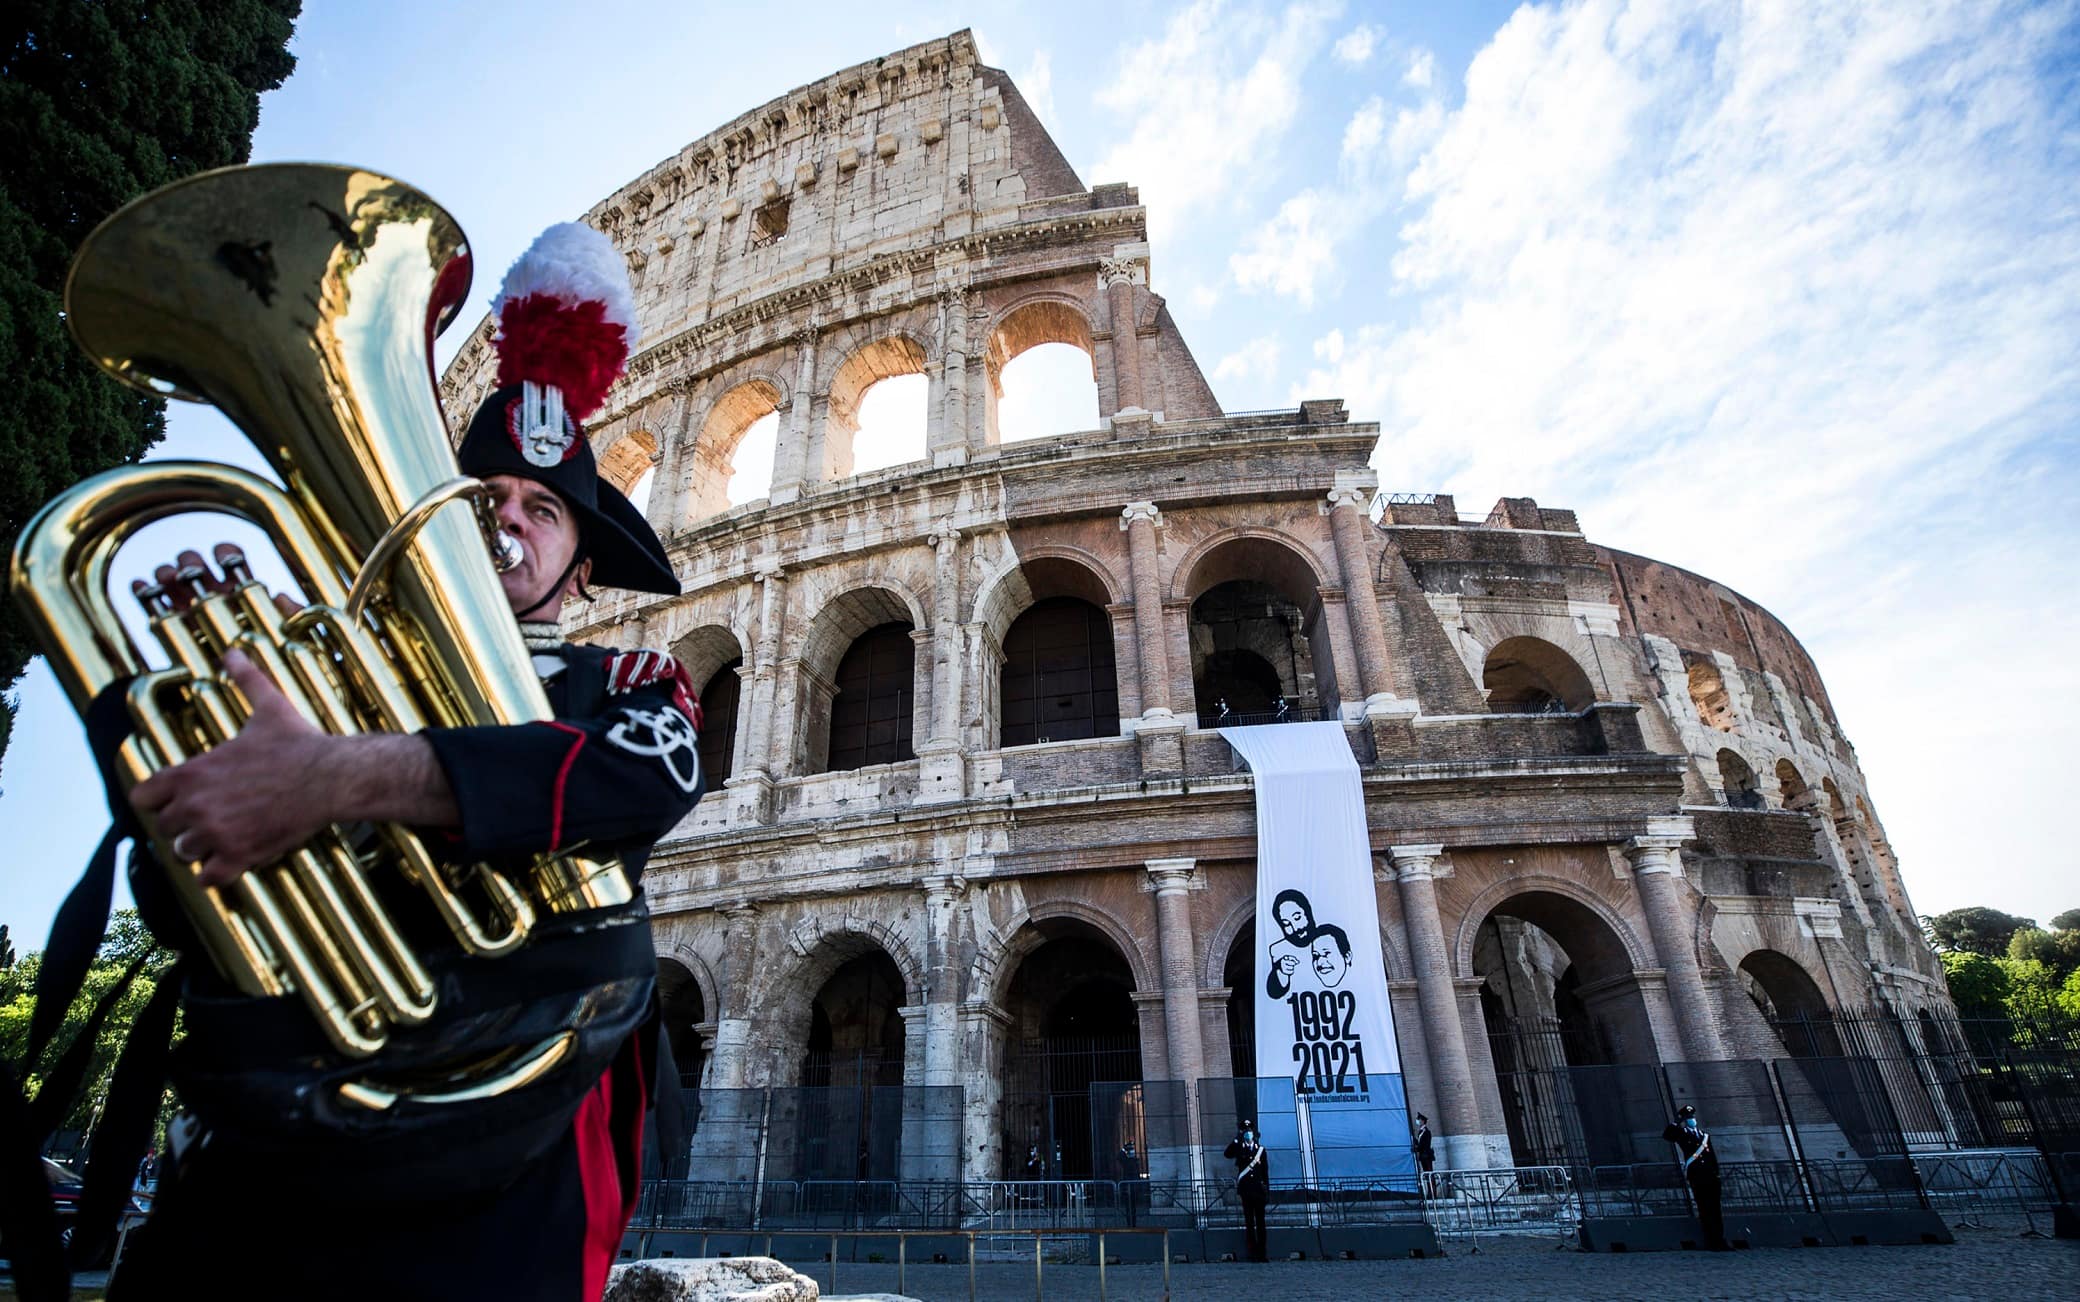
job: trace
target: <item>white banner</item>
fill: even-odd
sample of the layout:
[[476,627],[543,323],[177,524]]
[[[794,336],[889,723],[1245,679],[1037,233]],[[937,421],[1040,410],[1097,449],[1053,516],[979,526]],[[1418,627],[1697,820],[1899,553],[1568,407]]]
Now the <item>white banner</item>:
[[[1398,1053],[1386,979],[1360,772],[1340,722],[1322,722],[1221,729],[1254,773],[1258,838],[1255,981],[1255,1043],[1257,1076],[1291,1081],[1298,1142],[1308,1158],[1304,1168],[1319,1176],[1403,1173],[1412,1167]],[[1258,1107],[1272,1114],[1276,1101],[1265,1096]]]

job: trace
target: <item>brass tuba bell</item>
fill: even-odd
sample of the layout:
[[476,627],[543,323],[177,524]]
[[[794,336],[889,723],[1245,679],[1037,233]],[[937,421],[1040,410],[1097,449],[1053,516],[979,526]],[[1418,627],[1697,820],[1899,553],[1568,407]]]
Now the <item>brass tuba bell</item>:
[[[496,536],[477,481],[460,476],[434,388],[430,347],[468,291],[470,259],[458,225],[424,193],[377,173],[341,166],[286,164],[231,168],[197,175],[135,200],[92,232],[74,259],[64,297],[74,339],[110,375],[152,393],[215,404],[256,444],[287,490],[226,464],[173,461],[122,467],[88,479],[48,503],[26,527],[13,556],[13,587],[76,710],[123,677],[135,732],[117,758],[128,784],[234,736],[247,707],[219,667],[229,650],[244,650],[319,728],[338,734],[545,720],[552,717],[486,545]],[[491,958],[522,946],[539,916],[627,904],[634,890],[619,861],[542,855],[521,873],[441,864],[409,829],[389,824],[371,836],[340,827],[224,888],[205,887],[155,828],[152,841],[198,934],[221,973],[246,995],[299,994],[339,1053],[377,1066],[390,1034],[434,1017],[437,988],[385,901],[396,890],[423,891],[464,953]],[[196,511],[239,516],[264,530],[311,604],[286,618],[251,576],[182,610],[148,591],[149,624],[171,667],[154,669],[129,635],[106,590],[110,563],[124,540],[153,520]],[[340,1087],[348,1103],[383,1109],[403,1095],[430,1102],[502,1092],[540,1077],[572,1050],[568,1030],[516,1052],[442,1071],[437,1088],[369,1078]]]

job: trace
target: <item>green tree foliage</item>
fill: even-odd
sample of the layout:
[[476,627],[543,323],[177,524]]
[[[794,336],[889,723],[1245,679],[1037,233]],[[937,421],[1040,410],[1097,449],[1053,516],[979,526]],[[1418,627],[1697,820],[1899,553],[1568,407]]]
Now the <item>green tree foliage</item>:
[[[301,0],[13,0],[0,37],[0,382],[0,558],[10,553],[20,529],[43,502],[83,477],[137,458],[164,433],[163,404],[105,379],[68,339],[61,312],[62,283],[73,251],[94,226],[130,198],[193,172],[246,161],[259,112],[258,94],[281,85],[295,65],[286,47]],[[0,689],[17,681],[35,649],[12,603],[0,602]],[[13,705],[0,697],[0,753],[4,750]]]
[[2009,943],[2008,955],[2009,959],[2040,962],[2061,981],[2080,967],[2080,930],[2071,929],[2051,931],[2034,928],[2025,928],[2015,932]]
[[2001,961],[1978,953],[1951,951],[1941,955],[1952,997],[1961,1014],[1967,1017],[1997,1015],[2005,1013],[2005,1000],[2011,983]]
[[2080,931],[2080,908],[2066,910],[2052,918],[2049,925],[2053,930],[2068,931]]
[[1979,954],[1991,958],[2006,956],[2013,933],[2022,929],[2035,927],[2035,921],[1981,906],[1975,906],[1951,911],[1925,919],[1927,934],[1937,949],[1947,952]]
[[34,1007],[34,988],[43,955],[34,951],[0,973],[0,1056],[13,1063],[31,1086],[41,1086],[41,1068],[46,1071],[83,1028],[100,997],[116,985],[135,959],[145,957],[147,963],[101,1028],[80,1097],[73,1104],[61,1128],[82,1131],[91,1118],[97,1100],[103,1097],[126,1035],[151,996],[171,957],[162,953],[134,909],[117,910],[90,967],[82,990],[40,1064],[23,1064]]

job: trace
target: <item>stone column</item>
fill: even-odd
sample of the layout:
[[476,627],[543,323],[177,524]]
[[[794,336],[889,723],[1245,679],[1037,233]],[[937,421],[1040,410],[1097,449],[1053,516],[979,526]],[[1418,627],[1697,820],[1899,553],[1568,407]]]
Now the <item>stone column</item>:
[[725,943],[720,982],[719,1003],[709,1075],[715,1089],[746,1088],[750,1083],[750,1049],[752,1012],[756,1004],[757,906],[741,899],[721,907],[725,923]]
[[1146,390],[1143,380],[1136,322],[1137,312],[1136,292],[1137,262],[1127,258],[1108,258],[1101,265],[1101,279],[1108,301],[1116,390],[1119,410],[1143,410],[1146,406]]
[[929,639],[919,638],[921,649],[929,656],[931,697],[927,735],[917,749],[921,762],[918,801],[922,803],[957,801],[965,797],[964,766],[960,749],[960,642],[958,565],[961,531],[944,523],[928,538],[936,552],[931,608],[932,626]]
[[779,668],[778,657],[785,606],[786,577],[776,559],[762,557],[754,562],[754,581],[760,585],[759,615],[745,691],[740,692],[739,726],[749,733],[742,746],[742,763],[724,785],[730,791],[731,823],[769,823],[773,812],[774,732]]
[[941,355],[932,376],[927,438],[929,458],[934,466],[965,465],[970,453],[967,428],[967,295],[959,286],[943,289],[939,295]]
[[924,1038],[923,1083],[928,1086],[958,1085],[960,1050],[958,983],[952,936],[955,908],[966,883],[957,875],[927,876],[920,884],[924,900],[925,945]]
[[1439,914],[1434,883],[1442,844],[1391,846],[1389,853],[1395,869],[1433,1084],[1438,1125],[1434,1133],[1442,1165],[1456,1170],[1487,1166],[1487,1146],[1480,1122],[1452,968]]
[[1689,911],[1684,908],[1676,883],[1682,873],[1678,849],[1695,831],[1689,818],[1652,819],[1649,834],[1631,839],[1623,850],[1633,869],[1633,879],[1658,962],[1666,974],[1668,995],[1677,1019],[1680,1046],[1688,1061],[1718,1060],[1727,1056],[1696,954]]
[[1376,594],[1366,536],[1369,524],[1364,507],[1373,489],[1374,476],[1369,472],[1357,476],[1339,471],[1335,488],[1328,494],[1326,507],[1341,571],[1349,621],[1354,634],[1361,689],[1368,713],[1393,711],[1398,702],[1391,688],[1388,644]]
[[796,384],[791,403],[778,431],[773,478],[768,495],[771,505],[778,505],[796,500],[810,486],[813,401],[817,331],[812,327],[800,331],[794,336],[798,351]]
[[1189,894],[1194,887],[1195,859],[1160,859],[1145,862],[1156,904],[1165,1032],[1168,1051],[1168,1070],[1172,1079],[1195,1083],[1204,1075],[1203,1052],[1198,1004],[1197,949],[1194,939]]
[[1129,534],[1130,568],[1143,717],[1159,716],[1166,720],[1172,713],[1167,649],[1165,645],[1156,530],[1162,526],[1161,511],[1152,501],[1131,502],[1123,509],[1120,528]]

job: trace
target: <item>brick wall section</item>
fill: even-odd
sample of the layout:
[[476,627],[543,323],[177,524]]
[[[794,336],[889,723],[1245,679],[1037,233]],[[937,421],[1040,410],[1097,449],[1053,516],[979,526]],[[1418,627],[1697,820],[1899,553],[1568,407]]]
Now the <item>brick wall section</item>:
[[1747,669],[1776,672],[1795,692],[1812,698],[1832,712],[1819,673],[1799,640],[1769,612],[1723,585],[1679,567],[1613,549],[1600,547],[1594,549],[1620,588],[1621,627],[1631,636],[1647,633],[1665,637],[1687,650],[1725,653]]
[[1085,192],[1085,187],[1067,158],[1063,155],[1015,84],[1002,70],[978,65],[975,70],[976,80],[998,92],[1010,130],[1012,168],[1024,178],[1028,201]]

